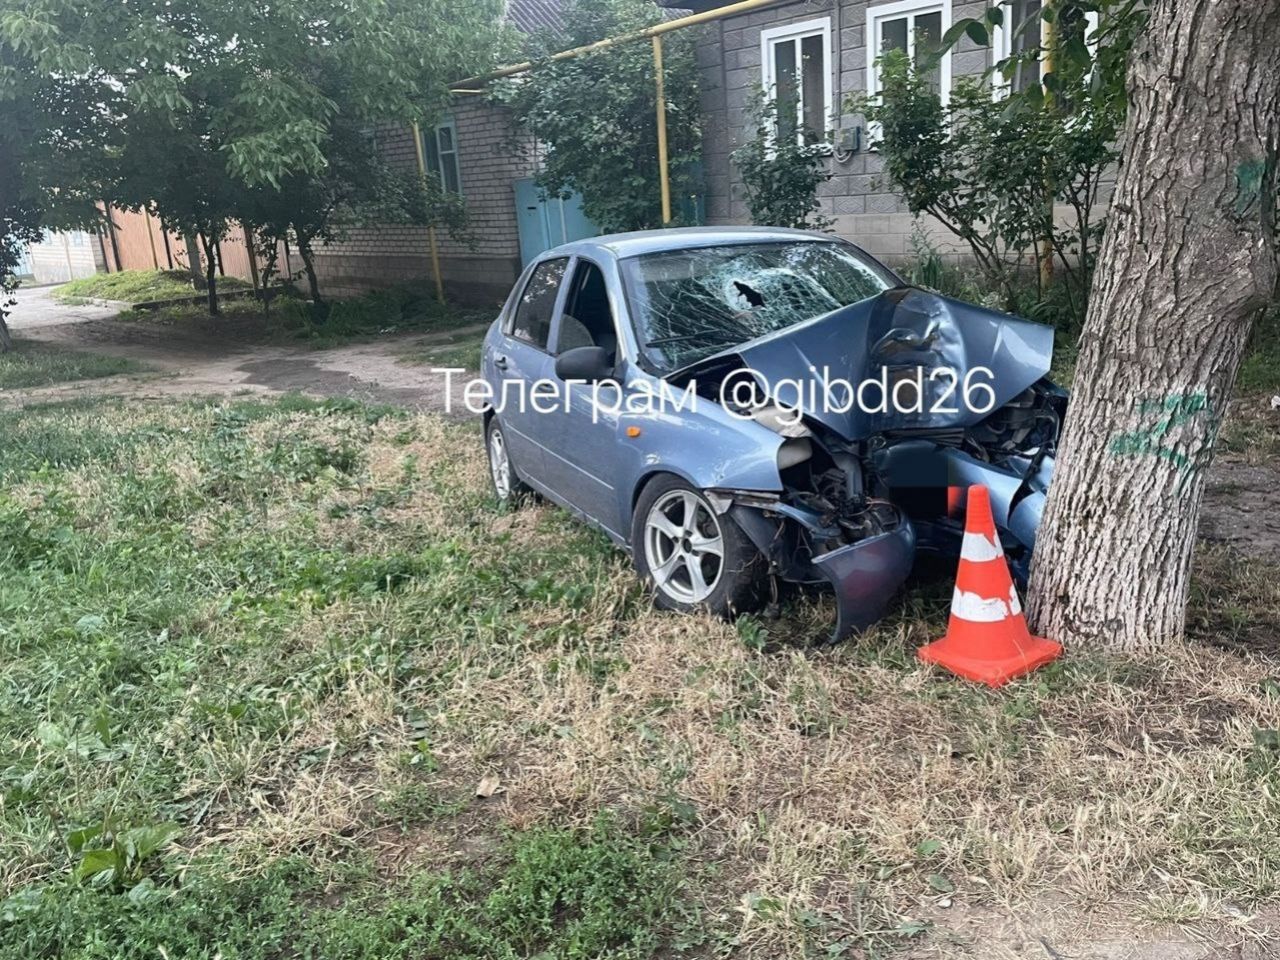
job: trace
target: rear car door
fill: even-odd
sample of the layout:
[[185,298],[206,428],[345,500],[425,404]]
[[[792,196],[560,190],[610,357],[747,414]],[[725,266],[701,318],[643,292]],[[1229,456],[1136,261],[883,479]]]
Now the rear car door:
[[[545,425],[555,433],[545,452],[547,482],[553,492],[612,533],[625,537],[619,513],[617,489],[621,460],[618,455],[619,385],[567,384],[555,378],[561,392],[569,391],[567,409]],[[620,362],[619,334],[602,267],[584,257],[577,257],[574,261],[556,326],[552,353],[557,357],[566,351],[583,346],[602,347],[616,366]],[[553,362],[550,376],[555,377]]]
[[521,476],[539,486],[546,486],[546,463],[544,451],[550,425],[546,422],[552,415],[538,413],[528,401],[536,383],[552,375],[553,362],[548,350],[548,341],[569,258],[553,258],[541,262],[533,269],[507,321],[493,359],[497,378],[495,402],[505,432],[513,463]]

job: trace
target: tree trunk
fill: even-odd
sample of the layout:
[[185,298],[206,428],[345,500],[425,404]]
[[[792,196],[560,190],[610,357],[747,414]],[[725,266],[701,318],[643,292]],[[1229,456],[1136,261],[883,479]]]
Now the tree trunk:
[[8,329],[5,315],[1,306],[0,309],[0,354],[9,353],[12,348],[12,341],[10,333]]
[[183,237],[184,245],[186,249],[188,258],[188,268],[192,278],[193,287],[197,290],[204,290],[205,278],[202,271],[200,254],[195,232],[188,231]]
[[204,247],[205,257],[205,277],[207,297],[208,311],[211,316],[218,316],[220,311],[217,296],[218,255],[216,243],[209,240],[206,235],[201,234],[201,241]]
[[309,240],[298,237],[298,250],[303,261],[308,282],[311,300],[317,308],[322,308],[324,304],[320,291],[318,280],[314,267],[313,256]]
[[1280,0],[1152,0],[1148,28],[1132,54],[1127,81],[1129,100],[1122,164],[1093,286],[1057,468],[1038,535],[1028,610],[1039,633],[1069,645],[1097,644],[1124,650],[1149,649],[1181,638],[1204,475],[1253,321],[1267,302],[1277,280],[1275,229],[1277,156],[1280,132]]

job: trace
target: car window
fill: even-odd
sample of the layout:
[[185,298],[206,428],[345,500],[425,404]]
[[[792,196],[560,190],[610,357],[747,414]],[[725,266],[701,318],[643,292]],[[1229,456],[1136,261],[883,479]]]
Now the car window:
[[560,286],[568,261],[562,258],[543,262],[535,268],[517,304],[511,335],[540,349],[546,349],[553,311]]
[[608,296],[605,278],[599,267],[590,261],[578,259],[568,291],[557,339],[556,355],[583,346],[599,346],[606,350],[612,363],[617,361],[617,338],[613,315]]
[[626,259],[620,264],[639,343],[652,368],[666,373],[731,347],[878,295],[896,284],[895,277],[850,246],[833,242],[782,241],[681,249]]

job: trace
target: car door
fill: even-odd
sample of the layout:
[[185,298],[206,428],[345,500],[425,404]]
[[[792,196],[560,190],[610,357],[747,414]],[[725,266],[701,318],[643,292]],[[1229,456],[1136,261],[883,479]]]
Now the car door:
[[[618,508],[619,457],[617,448],[621,405],[619,384],[567,384],[556,377],[553,362],[550,375],[555,379],[562,396],[568,391],[566,408],[548,423],[555,435],[545,450],[547,482],[553,493],[614,534],[625,537]],[[616,317],[602,268],[585,257],[575,257],[557,315],[554,334],[553,355],[558,356],[568,350],[585,346],[602,346],[618,366],[622,358]]]
[[522,477],[538,486],[547,486],[545,447],[552,426],[545,421],[552,415],[538,413],[529,401],[536,384],[551,375],[553,362],[548,350],[548,341],[569,258],[562,257],[542,261],[532,271],[504,327],[493,356],[496,378],[494,404],[506,434],[513,464]]

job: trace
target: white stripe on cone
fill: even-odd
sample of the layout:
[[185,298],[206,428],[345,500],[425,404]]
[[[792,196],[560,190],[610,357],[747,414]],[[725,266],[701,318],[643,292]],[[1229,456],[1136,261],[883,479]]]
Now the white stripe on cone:
[[961,559],[974,562],[985,562],[1002,557],[1003,553],[998,543],[981,533],[965,532],[963,536]]
[[954,591],[951,611],[953,615],[971,622],[989,623],[1001,621],[1009,617],[1021,614],[1022,610],[1015,587],[1011,585],[1009,599],[984,597],[978,594],[961,590],[957,587]]

